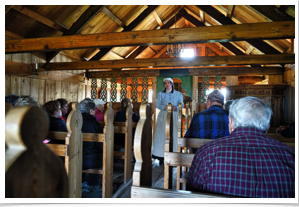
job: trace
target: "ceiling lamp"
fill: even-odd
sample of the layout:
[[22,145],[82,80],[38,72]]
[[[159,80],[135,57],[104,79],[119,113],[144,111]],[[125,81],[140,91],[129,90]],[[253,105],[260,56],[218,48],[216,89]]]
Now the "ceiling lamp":
[[[170,44],[170,49],[168,44],[167,46],[167,49],[166,54],[169,55],[176,57],[177,57],[182,53],[184,52],[184,45],[182,44],[173,44],[175,45],[171,45]],[[175,29],[176,27],[176,14],[175,16]]]

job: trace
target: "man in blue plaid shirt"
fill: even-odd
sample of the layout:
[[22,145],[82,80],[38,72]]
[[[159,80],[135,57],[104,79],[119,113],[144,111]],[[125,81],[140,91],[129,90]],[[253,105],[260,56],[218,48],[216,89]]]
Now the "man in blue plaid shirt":
[[207,109],[199,113],[195,114],[192,120],[189,128],[185,135],[186,138],[196,138],[215,139],[227,136],[229,135],[228,123],[229,123],[228,115],[227,111],[223,109],[224,97],[222,93],[218,90],[215,90],[209,94],[207,99],[206,106]]

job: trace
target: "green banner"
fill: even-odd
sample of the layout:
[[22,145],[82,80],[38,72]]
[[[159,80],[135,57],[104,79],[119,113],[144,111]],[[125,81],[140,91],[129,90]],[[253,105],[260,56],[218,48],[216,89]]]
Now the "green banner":
[[[173,79],[177,79],[181,80],[182,84],[181,83],[182,90],[178,92],[180,92],[185,96],[190,96],[188,97],[192,98],[192,89],[193,81],[192,76],[188,76],[180,77],[175,76],[173,77],[169,77]],[[165,77],[157,77],[157,94],[165,89],[163,81],[164,78],[167,78]]]

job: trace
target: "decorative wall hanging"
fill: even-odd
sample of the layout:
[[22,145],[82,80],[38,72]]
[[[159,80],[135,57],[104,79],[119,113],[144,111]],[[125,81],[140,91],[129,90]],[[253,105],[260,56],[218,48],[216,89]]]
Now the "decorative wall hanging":
[[205,76],[201,78],[203,79],[202,86],[201,99],[201,103],[206,103],[207,97],[207,91],[210,85],[209,82],[209,77]]
[[220,90],[222,86],[221,80],[221,76],[215,76],[214,79],[215,80],[214,83],[214,88]]
[[149,83],[149,78],[145,77],[143,78],[142,79],[142,93],[141,102],[148,102],[148,89],[149,85],[148,81]]
[[137,91],[138,85],[138,78],[134,77],[136,78],[132,78],[132,82],[131,87],[132,87],[131,98],[132,102],[137,102],[138,100],[138,89]]
[[121,78],[121,100],[127,98],[127,78]]
[[106,102],[107,100],[107,79],[101,79],[101,88],[100,99]]
[[97,98],[97,79],[91,79],[91,99],[93,100]]
[[117,83],[116,84],[117,79],[115,78],[113,78],[109,81],[111,81],[111,85],[110,96],[111,94],[110,99],[111,102],[116,102],[117,100],[117,89],[116,91]]

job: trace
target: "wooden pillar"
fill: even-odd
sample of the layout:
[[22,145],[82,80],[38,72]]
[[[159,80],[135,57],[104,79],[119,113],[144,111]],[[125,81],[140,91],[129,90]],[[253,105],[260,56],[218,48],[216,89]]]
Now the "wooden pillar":
[[268,84],[269,85],[278,84],[282,84],[283,83],[283,79],[282,75],[269,75]]
[[153,142],[155,130],[156,120],[156,103],[157,87],[157,77],[152,77],[152,100],[151,115],[153,115],[152,120],[152,145],[153,147]]
[[[238,76],[226,76],[226,86],[233,86],[238,85]],[[231,99],[230,97],[230,93],[227,89],[226,94],[226,100],[230,100]]]
[[[193,84],[192,89],[193,87],[192,94],[192,101],[195,100],[196,105],[195,109],[195,113],[199,112],[198,106],[199,107],[198,92],[198,76],[193,76]],[[193,107],[192,110],[193,112]],[[192,112],[191,113],[192,115]]]

